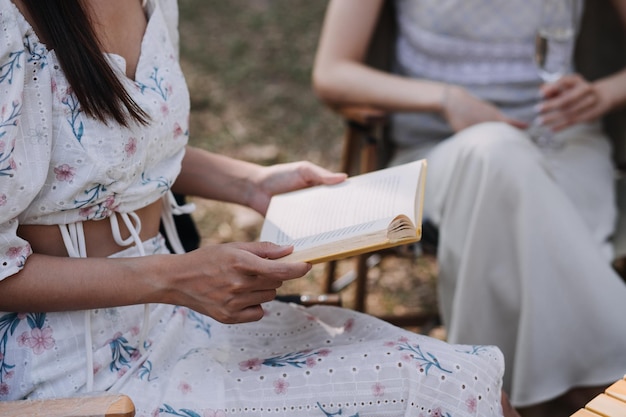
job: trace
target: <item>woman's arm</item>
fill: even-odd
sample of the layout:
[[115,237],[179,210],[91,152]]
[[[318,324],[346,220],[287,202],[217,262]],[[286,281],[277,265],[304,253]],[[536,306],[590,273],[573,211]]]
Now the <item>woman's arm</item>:
[[494,106],[476,98],[461,87],[424,79],[413,79],[378,70],[366,65],[364,59],[384,0],[330,0],[327,10],[316,55],[313,73],[313,88],[317,95],[332,107],[351,105],[367,105],[386,111],[429,112],[441,112],[454,130],[458,131],[477,123],[488,121],[502,121],[521,128],[527,127],[525,123],[508,118]]
[[384,0],[331,0],[328,5],[321,33],[313,70],[313,87],[317,95],[331,106],[357,104],[371,104],[383,110],[398,111],[442,111],[446,87],[444,84],[423,80],[417,80],[399,76],[372,68],[364,64],[364,59],[382,7]]
[[174,191],[189,195],[245,205],[254,209],[264,215],[272,195],[321,184],[334,184],[342,181],[346,178],[345,174],[331,172],[310,162],[304,161],[275,165],[267,167],[212,153],[198,148],[188,147],[183,162],[182,171],[173,187]]
[[234,243],[207,246],[183,255],[157,255],[129,258],[71,258],[32,254],[21,271],[0,281],[0,311],[34,312],[67,311],[149,303],[163,303],[186,306],[225,323],[247,322],[260,319],[264,314],[259,304],[275,299],[277,289],[284,281],[302,276],[310,270],[310,264],[278,262],[274,260],[291,252],[291,247],[281,247],[266,242]]

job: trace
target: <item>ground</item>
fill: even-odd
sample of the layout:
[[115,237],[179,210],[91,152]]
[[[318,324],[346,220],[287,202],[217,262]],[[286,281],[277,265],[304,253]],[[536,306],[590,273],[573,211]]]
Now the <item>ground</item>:
[[[310,80],[316,45],[323,18],[326,2],[303,0],[180,0],[181,61],[191,92],[190,140],[194,145],[231,156],[264,164],[307,159],[331,169],[338,169],[343,121],[319,101],[312,92]],[[385,257],[379,266],[372,270],[369,277],[368,311],[378,315],[436,309],[435,283],[436,279],[436,264],[430,255],[414,258]],[[194,216],[203,236],[202,244],[257,239],[262,218],[250,210],[233,205],[194,199],[197,209]],[[290,282],[280,289],[280,293],[319,294],[323,292],[324,264],[315,266],[307,276]],[[343,306],[353,307],[353,289],[349,286],[342,294]],[[353,268],[352,259],[339,263],[340,276]]]

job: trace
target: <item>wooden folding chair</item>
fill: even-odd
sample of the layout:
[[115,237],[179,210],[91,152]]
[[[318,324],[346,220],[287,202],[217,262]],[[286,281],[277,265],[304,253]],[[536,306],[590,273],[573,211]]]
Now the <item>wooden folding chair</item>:
[[573,417],[626,417],[626,375],[624,379],[618,380],[606,389],[604,393],[599,394],[586,404],[584,408],[582,408],[570,416]]
[[[333,108],[345,121],[346,127],[343,140],[341,171],[354,175],[376,170],[386,166],[392,151],[391,142],[387,139],[388,113],[374,107],[362,106],[346,106]],[[329,262],[326,267],[325,286],[324,291],[328,293],[336,293],[354,281],[355,288],[354,309],[367,312],[367,290],[368,271],[385,255],[403,256],[401,251],[393,250],[357,256],[354,260],[355,264],[354,270],[350,272],[348,282],[344,282],[347,276],[337,277],[337,261]],[[369,47],[367,63],[375,68],[389,70],[392,62],[396,28],[393,1],[386,1],[382,11]],[[436,310],[431,309],[424,312],[401,315],[385,315],[380,318],[402,327],[415,327],[428,325],[426,329],[439,324],[439,316]],[[426,222],[423,227],[422,245],[426,245],[430,249],[435,248],[436,231]],[[410,249],[405,255],[414,256]]]

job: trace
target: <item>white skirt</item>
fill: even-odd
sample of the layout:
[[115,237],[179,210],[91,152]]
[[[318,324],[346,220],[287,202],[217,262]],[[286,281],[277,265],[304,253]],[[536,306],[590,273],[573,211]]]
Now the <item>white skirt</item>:
[[[87,372],[93,373],[93,391],[125,392],[134,401],[138,417],[157,416],[211,417],[218,416],[414,416],[428,415],[479,416],[501,416],[500,392],[504,363],[501,351],[491,346],[453,345],[397,328],[372,317],[348,310],[329,306],[304,307],[278,302],[264,304],[265,318],[255,323],[226,325],[183,307],[151,304],[145,320],[143,305],[89,311],[89,326],[85,325],[85,312],[46,313],[36,322],[31,314],[0,313],[0,323],[7,317],[13,320],[15,332],[4,332],[8,337],[6,354],[1,360],[4,365],[14,365],[4,398],[37,398],[86,394]],[[144,243],[145,253],[166,253],[163,239],[159,236]],[[138,256],[137,249],[130,248],[114,256]],[[86,333],[90,333],[90,346],[86,349]],[[41,343],[28,342],[35,335]]]
[[[595,124],[578,126],[561,133],[565,146],[560,150],[538,148],[524,132],[501,123],[485,123],[468,129],[437,145],[427,154],[429,168],[427,184],[425,215],[439,225],[440,237],[438,252],[440,304],[450,343],[494,344],[504,352],[506,367],[504,386],[514,406],[528,406],[556,397],[573,387],[607,385],[626,374],[626,284],[611,268],[612,250],[610,238],[616,223],[615,183],[609,143]],[[396,163],[425,156],[424,149],[399,153]]]

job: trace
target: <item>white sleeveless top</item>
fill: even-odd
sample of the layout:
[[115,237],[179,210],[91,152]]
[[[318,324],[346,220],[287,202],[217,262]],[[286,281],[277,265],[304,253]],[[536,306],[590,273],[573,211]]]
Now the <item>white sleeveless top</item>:
[[[495,104],[509,116],[529,122],[533,116],[533,107],[539,99],[538,90],[541,81],[533,59],[535,33],[540,21],[542,0],[396,0],[398,28],[398,37],[395,56],[394,71],[406,76],[444,82],[464,86],[473,94]],[[428,141],[439,141],[451,135],[452,131],[440,115],[429,113],[396,114],[393,121],[394,139],[400,147],[412,147]],[[575,0],[576,11],[580,18],[583,5],[582,0]]]

